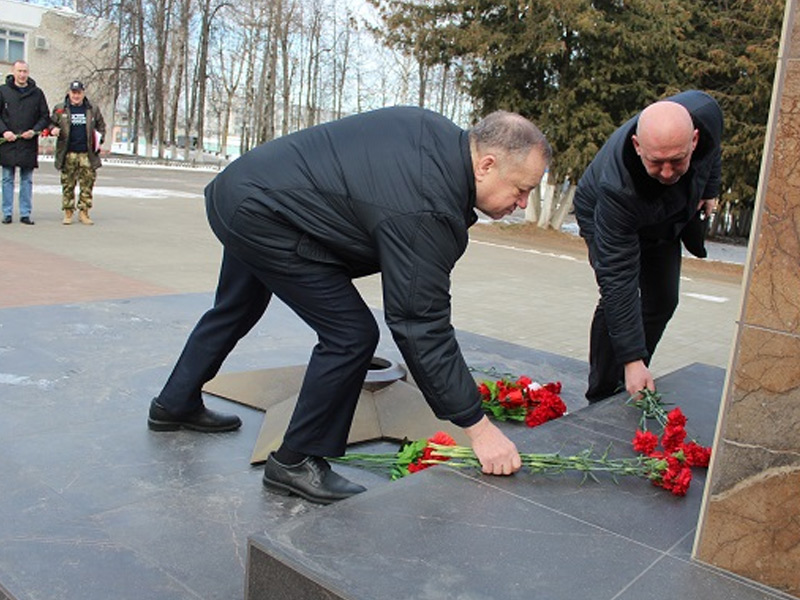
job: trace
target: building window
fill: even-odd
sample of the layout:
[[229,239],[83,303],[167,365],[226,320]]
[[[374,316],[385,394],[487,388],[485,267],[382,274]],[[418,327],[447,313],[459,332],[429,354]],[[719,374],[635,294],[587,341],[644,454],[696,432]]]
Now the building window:
[[25,34],[22,32],[0,28],[0,62],[13,63],[19,60],[24,60]]

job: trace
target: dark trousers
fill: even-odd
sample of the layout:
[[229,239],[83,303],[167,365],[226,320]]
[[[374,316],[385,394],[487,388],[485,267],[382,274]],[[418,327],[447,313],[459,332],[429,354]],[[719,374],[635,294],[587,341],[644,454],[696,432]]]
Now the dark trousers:
[[[640,264],[639,287],[646,347],[649,356],[644,359],[648,365],[667,325],[678,305],[681,261],[681,240],[675,241],[643,248],[640,255]],[[616,358],[607,328],[603,298],[597,304],[590,330],[589,381],[586,397],[590,403],[602,400],[625,389],[624,376],[624,366]]]
[[176,365],[158,398],[159,403],[174,414],[185,414],[202,407],[201,387],[216,375],[226,357],[262,316],[273,293],[282,300],[317,333],[318,342],[314,347],[294,412],[284,438],[285,445],[294,451],[317,456],[337,456],[343,454],[356,405],[379,338],[379,331],[373,316],[347,274],[339,267],[308,262],[294,255],[292,265],[286,262],[287,252],[281,252],[278,268],[271,268],[264,252],[253,254],[237,252],[238,257],[226,248],[223,257],[214,306],[204,314],[193,330]]

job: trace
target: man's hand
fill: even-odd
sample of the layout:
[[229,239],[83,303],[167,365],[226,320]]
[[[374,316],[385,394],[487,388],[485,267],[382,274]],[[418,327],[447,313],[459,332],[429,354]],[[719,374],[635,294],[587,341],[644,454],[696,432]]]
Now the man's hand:
[[20,135],[22,138],[27,140],[31,139],[35,136],[35,132],[32,130],[27,130]]
[[705,218],[709,218],[716,210],[717,206],[717,198],[712,198],[710,199],[701,199],[698,203],[697,210],[702,210]]
[[484,415],[480,421],[474,425],[465,428],[465,432],[469,436],[472,448],[482,467],[482,471],[487,474],[500,475],[510,475],[521,469],[521,462],[519,454],[513,442],[509,439]]
[[638,396],[641,391],[645,389],[655,391],[655,384],[652,375],[642,359],[631,363],[626,363],[624,369],[625,384],[627,392],[631,398]]
[[58,127],[53,127],[50,131],[51,136],[58,137],[60,133],[60,128]]
[[3,138],[8,142],[13,142],[15,141],[17,136],[12,132],[9,130],[3,133]]

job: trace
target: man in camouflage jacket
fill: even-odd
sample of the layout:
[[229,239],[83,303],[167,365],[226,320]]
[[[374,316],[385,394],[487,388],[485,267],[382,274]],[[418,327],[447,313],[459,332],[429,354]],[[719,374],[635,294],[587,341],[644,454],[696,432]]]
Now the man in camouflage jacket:
[[89,225],[93,224],[88,212],[93,207],[93,189],[96,178],[96,171],[101,165],[99,153],[107,129],[101,111],[86,98],[84,83],[74,79],[70,84],[67,96],[63,102],[55,106],[51,119],[53,124],[52,134],[57,136],[55,159],[55,167],[61,172],[63,224],[71,224],[75,208],[75,186],[79,184],[80,190],[77,206],[81,223]]

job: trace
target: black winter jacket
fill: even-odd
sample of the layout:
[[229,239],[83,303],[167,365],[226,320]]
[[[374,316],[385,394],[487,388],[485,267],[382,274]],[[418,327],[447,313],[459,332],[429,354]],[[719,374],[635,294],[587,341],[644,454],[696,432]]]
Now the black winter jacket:
[[[638,115],[616,130],[600,150],[579,181],[574,201],[581,236],[586,240],[590,257],[602,298],[605,316],[616,356],[621,363],[647,358],[640,302],[638,294],[640,248],[678,238],[690,230],[686,225],[696,219],[698,201],[718,197],[720,189],[723,118],[720,107],[712,97],[700,91],[688,91],[668,98],[687,108],[699,133],[698,145],[693,152],[689,169],[676,184],[667,187],[648,175],[633,146],[631,136],[635,133]],[[702,247],[702,239],[688,240],[683,238],[688,248]],[[690,229],[702,237],[700,228]]]
[[391,107],[341,119],[282,137],[254,149],[232,163],[206,187],[210,224],[227,248],[267,253],[276,247],[270,224],[282,220],[294,234],[291,251],[316,264],[336,265],[354,278],[381,271],[386,321],[412,375],[436,415],[466,427],[478,421],[482,414],[477,386],[463,358],[451,324],[450,273],[468,244],[467,230],[477,219],[474,211],[475,187],[468,133],[436,113],[413,107]]
[[[44,94],[32,78],[28,78],[26,87],[20,88],[16,86],[13,75],[7,75],[5,85],[0,86],[0,135],[6,131],[10,131],[16,134],[20,134],[31,129],[40,132],[48,127],[50,121],[48,107]],[[38,135],[28,140],[18,137],[16,141],[0,144],[0,165],[9,167],[38,168]]]

